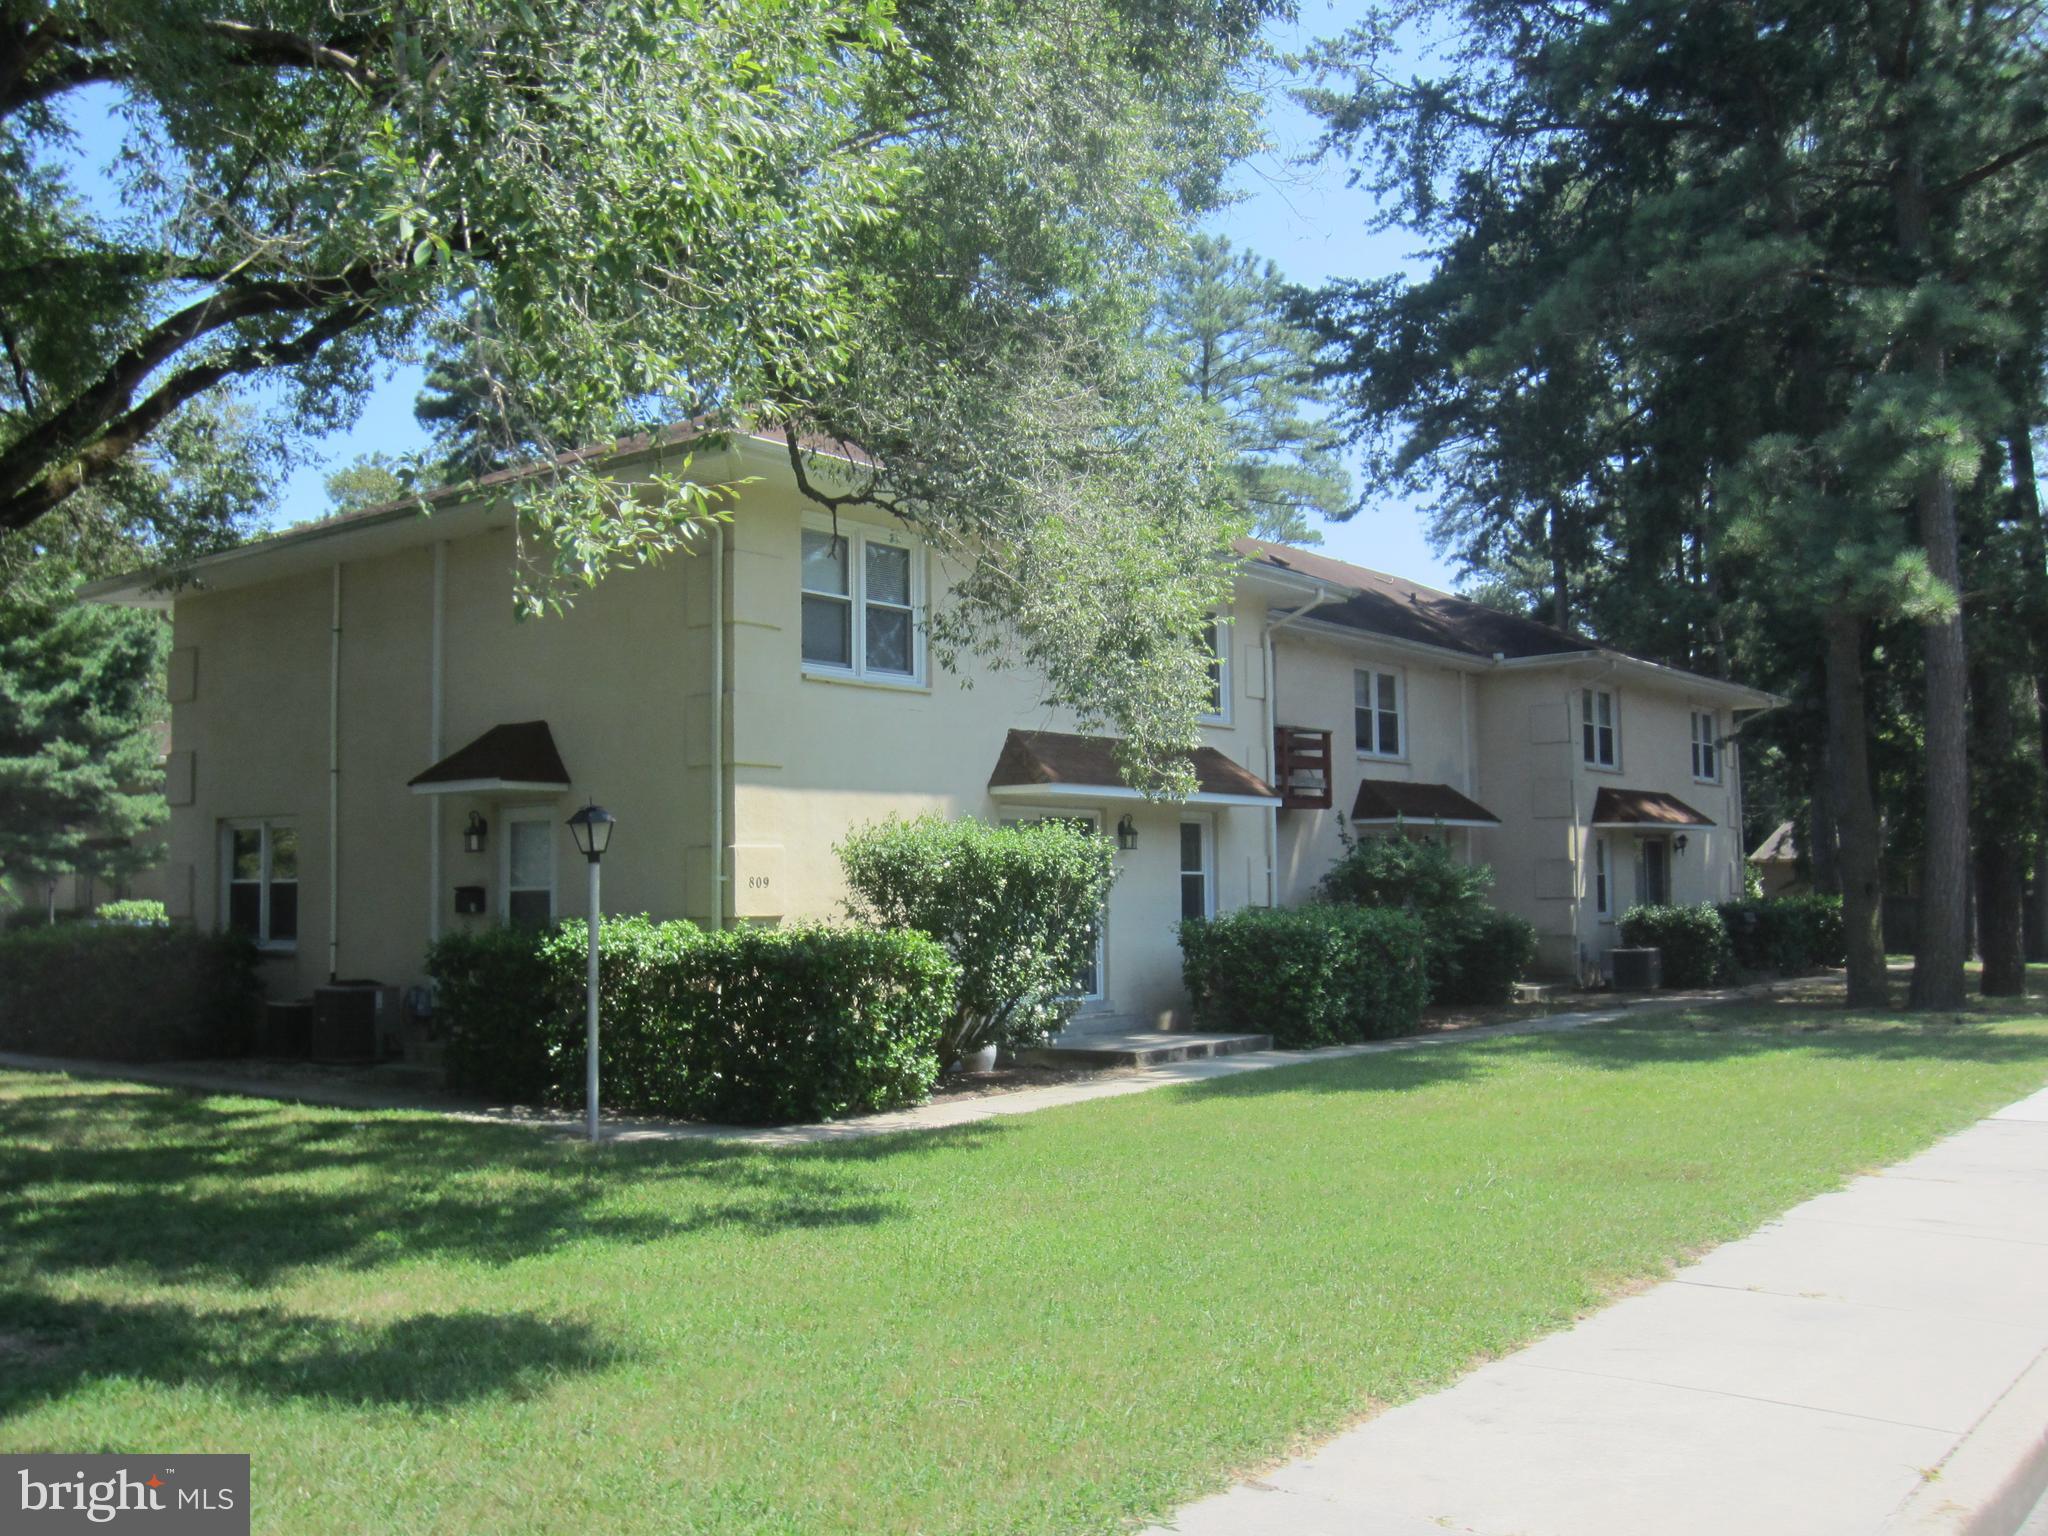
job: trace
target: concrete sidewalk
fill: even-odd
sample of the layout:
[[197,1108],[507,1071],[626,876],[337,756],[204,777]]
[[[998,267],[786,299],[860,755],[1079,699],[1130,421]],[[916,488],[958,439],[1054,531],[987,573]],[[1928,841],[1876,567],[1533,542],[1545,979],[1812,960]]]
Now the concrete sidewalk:
[[[1839,984],[1830,978],[1807,977],[1718,990],[1636,997],[1616,1006],[1357,1044],[1305,1050],[1263,1050],[1173,1062],[1012,1091],[939,1098],[912,1108],[827,1122],[767,1127],[630,1118],[606,1112],[601,1120],[607,1142],[712,1141],[764,1146],[800,1146],[951,1127],[1194,1082],[1388,1051],[1447,1048],[1473,1040],[1571,1030],[1622,1018],[1723,1003],[1751,1001],[1788,989]],[[512,1124],[580,1138],[585,1127],[581,1114],[493,1104],[426,1090],[268,1077],[234,1063],[120,1063],[0,1052],[0,1067],[117,1080],[208,1094],[225,1094],[351,1109],[422,1111],[473,1122]]]
[[1749,1238],[1718,1248],[1668,1282],[1343,1434],[1315,1454],[1187,1508],[1164,1530],[1190,1536],[1623,1536],[2010,1536],[2048,1482],[2048,1088],[1909,1160],[1803,1204]]

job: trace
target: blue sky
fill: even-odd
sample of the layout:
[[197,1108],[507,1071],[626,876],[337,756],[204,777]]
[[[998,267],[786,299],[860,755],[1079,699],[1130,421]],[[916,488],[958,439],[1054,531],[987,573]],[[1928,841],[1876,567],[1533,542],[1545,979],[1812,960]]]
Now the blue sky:
[[[1292,281],[1313,285],[1332,277],[1373,278],[1410,267],[1406,236],[1368,231],[1374,205],[1368,196],[1347,186],[1342,164],[1302,165],[1299,159],[1315,141],[1314,121],[1282,94],[1283,80],[1275,79],[1266,109],[1267,152],[1239,168],[1231,187],[1240,199],[1211,220],[1211,227],[1237,245],[1271,258]],[[368,452],[403,453],[426,440],[411,414],[422,376],[417,367],[398,367],[383,377],[352,426],[310,445],[286,484],[273,520],[280,525],[322,515],[329,509],[323,479],[333,470]],[[1371,506],[1347,522],[1324,525],[1324,550],[1332,556],[1449,587],[1451,569],[1430,549],[1423,517],[1406,502]],[[119,145],[119,127],[106,116],[112,94],[89,93],[76,114],[81,191],[109,213],[119,197],[102,172]],[[1305,48],[1314,38],[1339,33],[1362,8],[1352,0],[1340,4],[1307,2],[1298,21],[1274,25],[1268,36],[1282,52]]]

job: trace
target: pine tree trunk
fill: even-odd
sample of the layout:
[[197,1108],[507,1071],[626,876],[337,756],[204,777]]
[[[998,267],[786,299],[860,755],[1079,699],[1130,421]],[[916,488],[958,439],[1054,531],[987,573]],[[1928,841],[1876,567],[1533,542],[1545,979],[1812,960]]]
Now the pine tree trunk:
[[[1917,937],[1910,1003],[1915,1009],[1948,1010],[1961,1007],[1965,998],[1968,872],[1967,658],[1960,605],[1961,588],[1954,487],[1945,469],[1937,466],[1924,473],[1915,495],[1918,531],[1930,573],[1959,598],[1951,617],[1922,625],[1925,690],[1924,748],[1925,804]],[[1899,251],[1925,273],[1931,269],[1930,208],[1922,157],[1911,118],[1904,121],[1892,193]],[[1947,354],[1938,336],[1916,338],[1911,349],[1915,368],[1929,387],[1946,372]]]
[[[2025,867],[2009,821],[2012,808],[2000,804],[1998,795],[1982,787],[1976,799],[1982,809],[1973,839],[1978,947],[1983,962],[1980,989],[1985,996],[2017,996],[2025,994],[2023,914]],[[2016,744],[2011,682],[1981,660],[1971,666],[1972,758],[1980,774],[1989,774],[2008,761]]]
[[1567,631],[1571,628],[1568,572],[1564,543],[1563,510],[1554,502],[1549,511],[1549,549],[1552,585],[1552,624],[1558,629]]
[[1878,816],[1870,773],[1864,676],[1864,623],[1860,614],[1832,610],[1826,618],[1827,652],[1826,688],[1833,803],[1839,828],[1848,1005],[1853,1008],[1888,1008],[1889,992],[1882,936]]
[[1840,895],[1843,891],[1840,845],[1834,797],[1834,779],[1837,772],[1832,744],[1829,740],[1816,758],[1818,769],[1812,785],[1806,838],[1798,844],[1806,857],[1813,890],[1822,894]]

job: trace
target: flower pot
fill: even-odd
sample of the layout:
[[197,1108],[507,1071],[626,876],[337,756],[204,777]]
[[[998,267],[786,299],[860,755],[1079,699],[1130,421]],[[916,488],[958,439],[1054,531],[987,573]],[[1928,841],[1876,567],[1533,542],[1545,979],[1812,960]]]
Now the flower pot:
[[959,1057],[953,1068],[954,1073],[983,1073],[995,1070],[998,1047],[993,1043],[976,1050],[965,1053]]

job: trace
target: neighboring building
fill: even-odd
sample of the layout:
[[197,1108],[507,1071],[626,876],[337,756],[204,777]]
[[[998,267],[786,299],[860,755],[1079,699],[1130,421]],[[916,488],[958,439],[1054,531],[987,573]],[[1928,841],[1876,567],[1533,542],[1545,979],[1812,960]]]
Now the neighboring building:
[[844,891],[833,847],[857,824],[923,810],[1000,819],[1074,817],[1131,834],[1087,986],[1092,1010],[1155,1024],[1184,1009],[1175,925],[1183,916],[1305,898],[1339,851],[1339,812],[1365,833],[1436,830],[1499,871],[1498,902],[1537,923],[1547,970],[1568,974],[1596,965],[1613,941],[1613,919],[1638,900],[1724,898],[1741,890],[1735,713],[1772,702],[1756,691],[1642,662],[1454,597],[1283,546],[1247,544],[1233,604],[1216,627],[1218,702],[1195,763],[1201,791],[1184,805],[1153,805],[1117,781],[1106,742],[1075,735],[1021,671],[970,668],[971,689],[932,665],[919,616],[948,573],[909,529],[882,519],[816,514],[795,490],[780,439],[742,436],[692,467],[708,481],[756,475],[729,527],[705,533],[698,555],[611,577],[560,618],[514,619],[512,514],[501,505],[369,509],[202,559],[174,599],[153,595],[147,576],[97,584],[95,599],[172,607],[169,905],[177,918],[247,930],[266,950],[272,995],[297,995],[333,976],[415,982],[427,942],[452,927],[579,915],[581,884],[564,818],[588,797],[620,817],[603,883],[606,911],[687,917],[704,924],[837,916]]
[[1787,821],[1776,827],[1749,857],[1749,862],[1757,871],[1764,896],[1771,897],[1806,893],[1811,888],[1810,881],[1800,874],[1793,822]]

